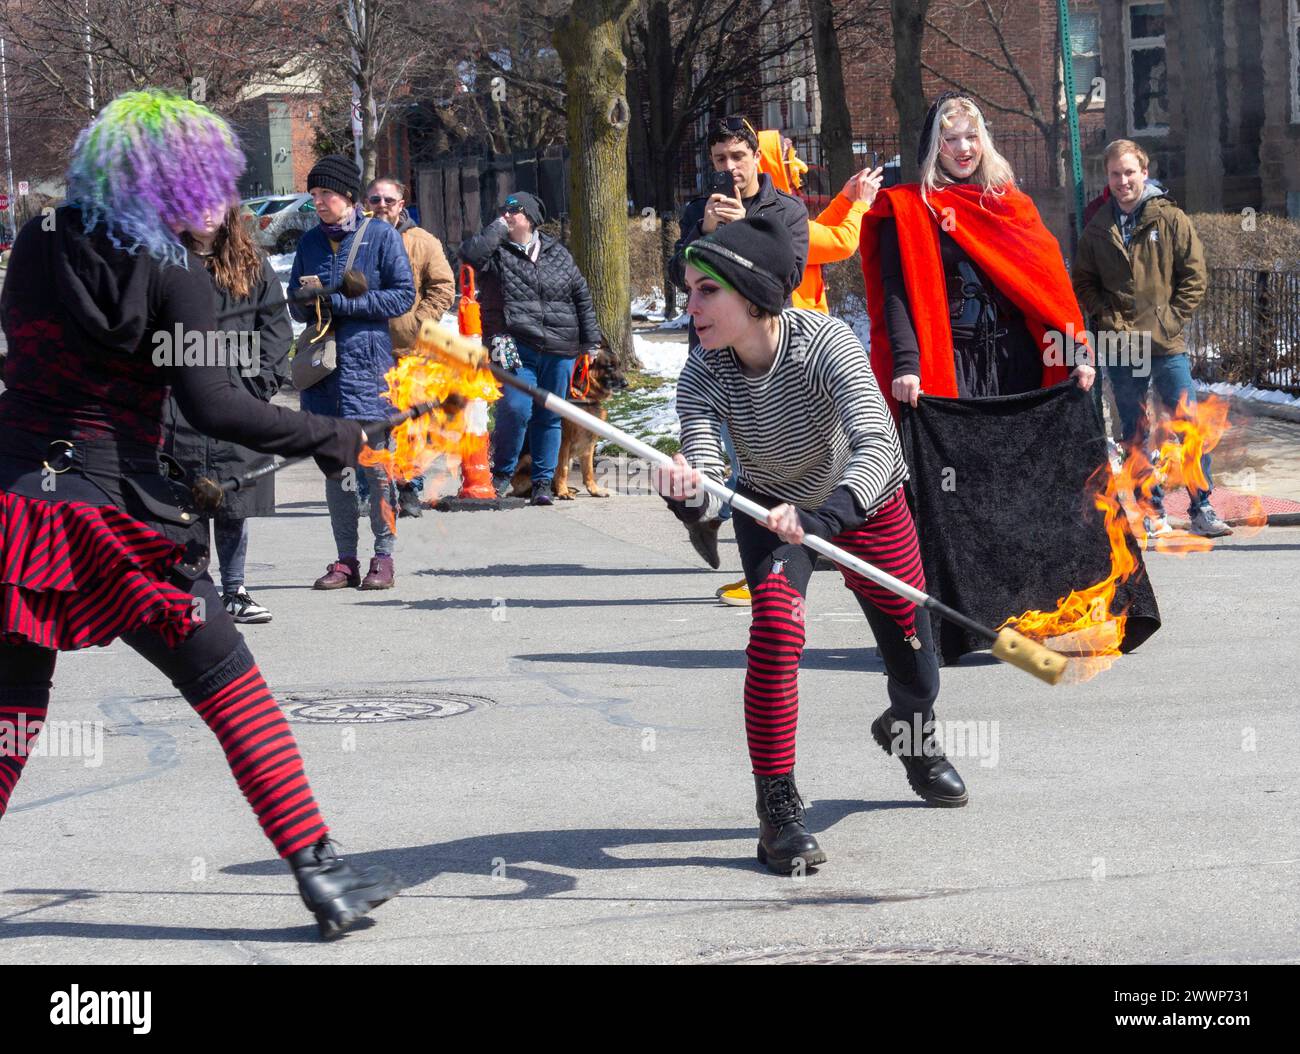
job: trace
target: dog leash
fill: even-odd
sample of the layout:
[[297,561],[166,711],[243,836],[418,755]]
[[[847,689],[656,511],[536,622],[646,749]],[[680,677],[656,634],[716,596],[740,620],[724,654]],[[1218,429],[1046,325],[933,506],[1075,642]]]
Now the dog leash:
[[[569,396],[572,400],[585,401],[590,391],[591,381],[590,372],[591,358],[590,353],[585,352],[577,357],[571,381]],[[579,384],[583,385],[579,391]]]

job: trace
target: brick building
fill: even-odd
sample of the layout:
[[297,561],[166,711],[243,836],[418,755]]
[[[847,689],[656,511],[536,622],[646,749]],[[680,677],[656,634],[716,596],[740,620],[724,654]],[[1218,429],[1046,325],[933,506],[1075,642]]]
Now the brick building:
[[[1058,19],[1056,0],[1011,0],[1006,5],[995,4],[992,21],[981,5],[934,0],[922,44],[924,94],[928,100],[948,89],[970,91],[980,101],[998,148],[1009,159],[1023,188],[1033,195],[1050,227],[1063,239],[1069,224],[1068,137],[1063,127],[1056,152],[1028,115],[1033,108],[1050,115],[1059,90]],[[843,55],[845,85],[857,155],[864,163],[873,153],[884,161],[899,153],[898,119],[891,92],[894,58],[888,9],[875,9],[878,28],[868,49]],[[819,141],[821,110],[815,75],[798,76],[800,69],[811,69],[811,54],[795,48],[783,60],[784,69],[763,71],[763,90],[755,106],[765,127],[781,127],[797,142],[801,156],[816,166],[822,162]],[[1102,0],[1078,0],[1070,5],[1072,67],[1084,146],[1098,150],[1105,137],[1105,90],[1097,80],[1101,75]],[[1103,185],[1099,168],[1094,165],[1084,182],[1091,194]],[[818,185],[816,191],[829,195],[839,188]]]
[[1170,185],[1173,195],[1192,211],[1236,211],[1246,207],[1300,218],[1300,0],[1187,0],[1165,3],[1112,0],[1103,4],[1103,53],[1114,58],[1107,65],[1106,126],[1111,136],[1127,136],[1141,143],[1151,156],[1154,171]]

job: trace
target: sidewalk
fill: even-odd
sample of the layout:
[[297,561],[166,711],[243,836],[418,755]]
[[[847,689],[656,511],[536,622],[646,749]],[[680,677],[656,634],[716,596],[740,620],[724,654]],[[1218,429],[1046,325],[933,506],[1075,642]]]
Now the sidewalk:
[[[1213,454],[1214,504],[1219,515],[1228,523],[1241,523],[1258,504],[1262,505],[1270,526],[1300,525],[1300,422],[1249,414],[1235,407],[1230,418],[1232,425]],[[1173,518],[1187,518],[1189,502],[1186,490],[1181,488],[1166,497],[1166,510]]]

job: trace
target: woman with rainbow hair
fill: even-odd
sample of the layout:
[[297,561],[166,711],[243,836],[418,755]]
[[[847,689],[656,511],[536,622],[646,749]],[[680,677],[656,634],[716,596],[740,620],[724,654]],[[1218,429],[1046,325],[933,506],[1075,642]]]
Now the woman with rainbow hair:
[[225,364],[194,363],[176,343],[217,329],[212,288],[202,263],[184,246],[182,233],[202,229],[204,213],[223,212],[235,199],[244,156],[227,123],[199,104],[160,90],[121,94],[79,135],[68,175],[68,204],[25,225],[15,242],[0,307],[8,348],[0,397],[0,725],[23,732],[0,737],[0,816],[5,810],[47,712],[57,653],[123,641],[163,672],[217,735],[236,779],[265,832],[294,873],[304,902],[326,938],[342,932],[401,888],[394,875],[382,868],[356,869],[337,855],[309,785],[294,736],[207,573],[207,532],[160,453],[164,407],[170,388],[188,420],[201,432],[269,454],[313,456],[327,474],[356,463],[367,435],[365,423],[296,412],[263,403],[234,382]]

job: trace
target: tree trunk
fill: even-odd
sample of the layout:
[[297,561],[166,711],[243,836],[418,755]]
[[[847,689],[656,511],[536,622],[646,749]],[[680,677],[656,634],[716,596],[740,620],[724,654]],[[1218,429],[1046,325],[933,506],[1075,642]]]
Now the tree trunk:
[[833,20],[834,13],[832,0],[807,0],[811,21],[812,36],[821,109],[821,145],[829,173],[831,193],[837,192],[854,172],[855,165],[852,144],[852,125],[844,84],[841,54]]
[[916,153],[923,121],[928,107],[924,95],[921,63],[924,28],[930,0],[890,0],[895,62],[891,91],[899,121],[901,177],[904,182],[916,181],[917,176]]
[[678,163],[678,144],[669,144],[670,128],[676,113],[675,86],[675,70],[671,16],[667,0],[652,0],[645,14],[647,25],[645,40],[645,73],[649,106],[649,123],[646,137],[648,158],[654,174],[655,205],[660,218],[661,287],[664,293],[665,319],[676,317],[677,291],[668,270],[675,243],[666,218],[676,215],[676,167]]
[[570,176],[572,253],[590,286],[601,330],[622,363],[634,365],[630,313],[630,269],[627,233],[626,172],[626,139],[630,114],[626,98],[626,61],[622,48],[622,26],[636,0],[576,0],[552,34],[564,68],[567,94]]

